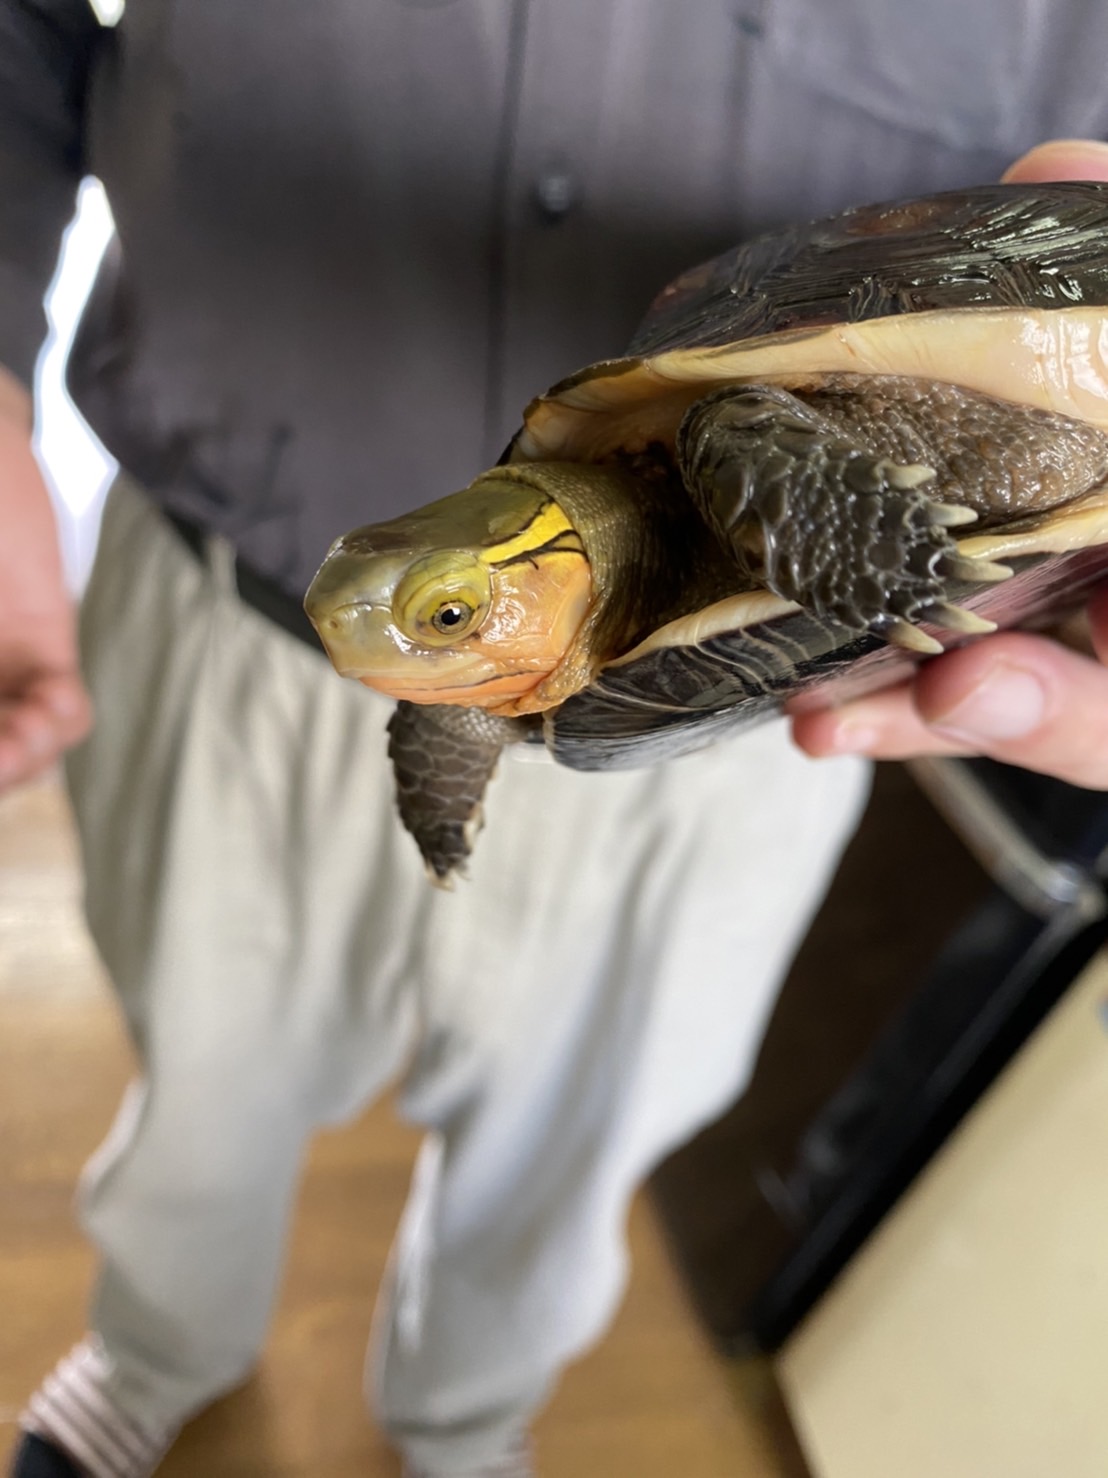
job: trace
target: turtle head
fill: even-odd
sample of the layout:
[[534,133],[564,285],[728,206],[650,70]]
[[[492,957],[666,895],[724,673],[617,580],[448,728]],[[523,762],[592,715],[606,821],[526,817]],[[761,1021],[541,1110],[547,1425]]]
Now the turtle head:
[[547,467],[502,467],[483,474],[466,489],[395,520],[355,530],[334,543],[308,591],[304,606],[337,670],[389,696],[418,703],[461,704],[521,712],[547,705],[535,694],[573,648],[593,598],[592,574],[582,541],[554,495]]

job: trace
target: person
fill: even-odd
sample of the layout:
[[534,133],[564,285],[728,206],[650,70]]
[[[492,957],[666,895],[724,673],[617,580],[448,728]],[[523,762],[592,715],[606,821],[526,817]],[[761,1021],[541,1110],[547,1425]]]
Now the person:
[[[429,888],[393,816],[380,701],[335,677],[298,625],[297,599],[332,536],[456,488],[499,453],[526,398],[580,363],[620,350],[649,297],[678,271],[758,229],[862,201],[992,178],[1034,139],[1108,123],[1108,92],[1093,65],[1106,20],[1073,1],[1018,26],[998,3],[873,7],[861,0],[774,0],[763,7],[612,0],[382,0],[368,7],[276,0],[259,26],[255,6],[131,0],[114,30],[100,25],[82,0],[0,0],[0,481],[5,511],[0,557],[0,784],[29,779],[74,744],[67,771],[86,866],[88,919],[134,1037],[142,1071],[82,1186],[81,1217],[101,1260],[87,1338],[30,1397],[15,1478],[137,1478],[154,1471],[184,1420],[250,1374],[262,1348],[298,1166],[312,1129],[350,1114],[397,1077],[404,1113],[428,1130],[379,1309],[372,1400],[410,1475],[527,1475],[527,1424],[567,1362],[602,1334],[626,1277],[623,1225],[629,1197],[650,1167],[742,1090],[775,989],[863,805],[868,766],[853,753],[810,761],[780,723],[656,771],[585,778],[542,763],[505,763],[467,886],[446,897]],[[120,463],[81,617],[80,664],[43,487],[28,445],[43,290],[81,172],[104,179],[119,228],[75,345],[69,376],[79,405]],[[809,750],[878,749],[897,737],[859,709],[855,732],[795,724]],[[1057,704],[1097,707],[1095,666],[1058,667]],[[1043,59],[1072,51],[1078,71],[1061,91]],[[906,694],[898,723],[927,724]]]

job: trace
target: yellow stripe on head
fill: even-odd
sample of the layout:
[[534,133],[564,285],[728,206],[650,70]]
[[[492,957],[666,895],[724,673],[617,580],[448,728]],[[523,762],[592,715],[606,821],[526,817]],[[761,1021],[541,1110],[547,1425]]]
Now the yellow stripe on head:
[[[579,535],[558,503],[545,495],[542,502],[531,511],[527,522],[521,528],[512,514],[506,514],[501,522],[516,524],[499,542],[484,545],[480,557],[493,568],[502,568],[514,563],[530,560],[534,561],[547,555],[566,552],[583,555],[584,548]],[[500,531],[494,528],[489,531],[495,535]]]

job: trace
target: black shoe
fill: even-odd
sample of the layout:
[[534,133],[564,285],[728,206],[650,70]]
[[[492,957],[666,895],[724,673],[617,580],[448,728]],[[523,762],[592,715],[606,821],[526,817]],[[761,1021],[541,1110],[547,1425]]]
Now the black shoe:
[[10,1472],[10,1478],[86,1478],[83,1473],[62,1450],[46,1440],[32,1434],[26,1434],[16,1452]]

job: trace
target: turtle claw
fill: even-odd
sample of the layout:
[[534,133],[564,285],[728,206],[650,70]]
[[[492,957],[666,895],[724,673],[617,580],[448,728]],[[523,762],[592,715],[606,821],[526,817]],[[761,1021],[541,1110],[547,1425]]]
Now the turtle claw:
[[[934,480],[937,475],[935,468],[923,463],[899,464],[883,458],[875,467],[882,475],[887,486],[899,491],[912,491],[924,484]],[[953,505],[933,505],[937,507],[955,506]]]
[[968,609],[945,602],[937,602],[923,608],[920,613],[921,618],[941,627],[964,634],[981,635],[995,632],[998,628],[996,623]]
[[930,505],[929,514],[933,525],[942,528],[963,526],[978,521],[978,513],[968,506],[935,502]]
[[433,886],[442,892],[453,893],[456,889],[456,877],[467,878],[467,872],[463,866],[454,865],[450,871],[445,873],[440,872],[435,865],[429,862],[425,862],[424,869],[427,880]]
[[[965,608],[947,602],[937,601],[923,607],[917,612],[917,618],[953,632],[971,635],[993,634],[998,628],[996,623]],[[938,655],[945,650],[941,643],[907,620],[897,618],[889,622],[881,633],[889,642],[909,651],[923,655]]]
[[908,651],[923,655],[939,655],[945,650],[940,642],[907,621],[900,619],[894,619],[884,626],[881,633],[887,641]]
[[971,583],[997,583],[1010,579],[1014,572],[1009,566],[981,558],[969,557],[955,553],[945,553],[940,556],[936,566],[937,572],[946,577]]

